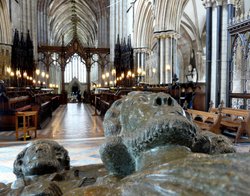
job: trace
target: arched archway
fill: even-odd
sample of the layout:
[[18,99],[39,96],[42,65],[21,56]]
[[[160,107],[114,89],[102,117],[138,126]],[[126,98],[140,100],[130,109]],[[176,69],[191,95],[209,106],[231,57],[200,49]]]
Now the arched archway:
[[7,67],[10,66],[11,62],[11,43],[12,37],[10,21],[9,17],[9,13],[7,4],[6,0],[1,0],[0,3],[0,77],[1,79],[5,79],[7,76]]
[[12,37],[10,20],[9,17],[8,8],[6,0],[1,0],[0,3],[0,43],[3,44],[11,44]]
[[[86,90],[89,94],[90,92],[91,79],[90,76],[91,70],[94,64],[101,65],[99,66],[104,67],[108,62],[109,64],[109,59],[110,49],[108,48],[97,48],[83,47],[77,37],[73,37],[75,38],[66,46],[64,46],[64,43],[62,39],[62,46],[40,46],[38,49],[39,54],[44,57],[43,62],[48,69],[50,67],[50,63],[52,56],[50,55],[54,54],[58,54],[59,58],[55,60],[57,64],[59,64],[61,68],[61,89],[63,94],[67,95],[67,93],[65,87],[65,70],[67,66],[68,61],[67,60],[69,59],[76,54],[77,54],[83,63],[86,67],[86,83],[87,87]],[[95,57],[98,56],[98,58]]]

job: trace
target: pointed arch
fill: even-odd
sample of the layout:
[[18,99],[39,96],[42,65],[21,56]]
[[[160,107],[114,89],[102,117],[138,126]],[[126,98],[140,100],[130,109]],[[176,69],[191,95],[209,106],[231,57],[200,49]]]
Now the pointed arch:
[[166,1],[155,1],[155,11],[157,22],[156,21],[155,31],[160,31],[171,30],[177,32],[181,31],[180,30],[180,27],[182,15],[185,7],[189,0],[179,0],[178,3],[174,0],[170,0]]
[[9,12],[6,0],[1,0],[0,3],[0,43],[9,44],[11,44],[12,39],[11,26],[10,21]]
[[154,28],[153,29],[154,20],[154,16],[152,8],[152,4],[151,1],[147,0],[148,1],[143,0],[139,0],[137,4],[135,14],[136,12],[135,19],[135,24],[134,24],[136,28],[135,31],[135,35],[134,39],[135,47],[146,47],[151,48],[152,46],[152,40]]

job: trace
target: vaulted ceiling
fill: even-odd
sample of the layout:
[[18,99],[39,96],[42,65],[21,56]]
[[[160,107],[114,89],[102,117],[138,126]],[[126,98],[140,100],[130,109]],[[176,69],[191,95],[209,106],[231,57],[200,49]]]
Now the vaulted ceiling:
[[65,44],[69,43],[73,39],[76,34],[77,37],[83,45],[94,45],[97,38],[98,29],[98,25],[102,17],[107,17],[109,13],[109,0],[38,0],[38,11],[45,13],[48,17],[42,20],[41,24],[47,23],[48,30],[49,34],[49,42],[53,44],[60,43],[63,34]]

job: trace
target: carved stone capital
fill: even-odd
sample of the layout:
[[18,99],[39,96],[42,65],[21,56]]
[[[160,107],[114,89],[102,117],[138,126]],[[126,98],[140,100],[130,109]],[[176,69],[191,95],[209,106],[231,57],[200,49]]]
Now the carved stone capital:
[[158,39],[166,39],[173,38],[177,39],[181,36],[175,31],[160,31],[158,32],[154,32],[154,37]]
[[234,0],[228,0],[227,3],[230,4],[234,4]]
[[203,4],[206,8],[211,7],[212,7],[215,2],[215,0],[202,0],[203,2]]
[[222,6],[224,0],[216,0],[216,6]]

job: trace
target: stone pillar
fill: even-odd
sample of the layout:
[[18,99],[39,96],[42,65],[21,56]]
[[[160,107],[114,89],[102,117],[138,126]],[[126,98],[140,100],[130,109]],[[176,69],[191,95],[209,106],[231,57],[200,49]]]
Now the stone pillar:
[[166,47],[165,49],[165,39],[166,38],[162,37],[160,39],[160,84],[165,84],[165,73],[166,71],[165,66],[166,66],[165,61],[165,55],[167,55],[165,51]]
[[[227,58],[228,64],[227,62],[227,67],[226,90],[226,98],[225,105],[228,107],[230,107],[230,99],[229,95],[230,91],[230,73],[230,69],[232,61],[231,59],[232,53],[231,49],[232,45],[231,38],[229,32],[227,32]],[[234,1],[232,0],[228,0],[228,4],[227,8],[228,18],[227,22],[229,25],[235,15]]]
[[144,72],[145,70],[145,64],[146,58],[145,60],[146,57],[144,49],[142,52],[141,50],[141,68]]
[[157,74],[157,81],[158,79],[157,84],[160,84],[160,76],[161,76],[160,72],[161,74],[160,69],[161,71],[160,66],[160,55],[161,57],[160,50],[161,52],[160,47],[160,38],[159,36],[157,41],[158,45],[158,52],[157,50],[158,55],[157,66],[157,71],[156,76]]
[[173,71],[174,63],[173,58],[174,50],[173,52],[174,48],[174,44],[173,40],[172,35],[170,35],[165,38],[165,45],[166,49],[165,56],[165,70],[164,68],[165,76],[165,82],[166,84],[170,84],[172,83]]
[[[137,82],[141,82],[146,80],[142,80],[144,79],[142,78],[146,76],[142,76],[142,72],[144,71],[146,71],[146,51],[143,47],[139,47],[135,49],[134,48],[135,56],[135,63],[136,61],[134,71],[135,75],[137,75],[138,76],[137,81]],[[142,71],[139,76],[138,70],[141,69],[141,70]]]
[[156,33],[155,35],[158,40],[158,70],[159,84],[171,84],[173,75],[175,73],[177,65],[177,40],[176,42],[177,37],[177,33],[175,32],[167,32],[163,31],[165,32]]
[[216,81],[215,98],[215,106],[218,106],[221,100],[221,66],[222,60],[221,62],[222,46],[222,0],[217,0],[217,30],[216,37],[217,40],[216,45]]
[[213,0],[206,0],[204,4],[206,8],[206,92],[205,107],[206,111],[208,111],[209,105],[211,98],[211,79],[212,61],[212,41],[213,43],[212,36],[212,8]]

